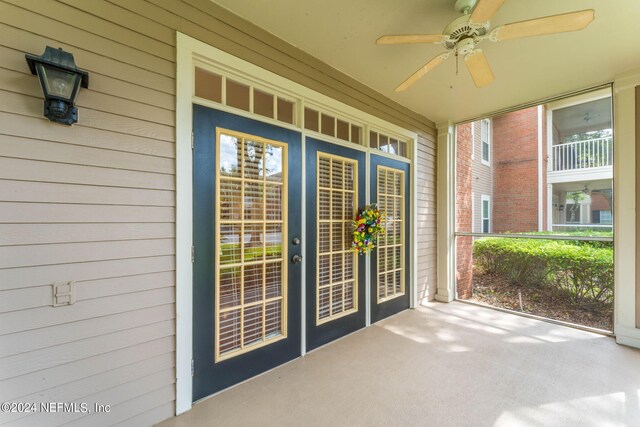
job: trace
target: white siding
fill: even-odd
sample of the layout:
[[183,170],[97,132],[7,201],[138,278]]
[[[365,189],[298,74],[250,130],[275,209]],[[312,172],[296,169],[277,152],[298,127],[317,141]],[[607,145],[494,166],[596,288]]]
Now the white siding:
[[474,137],[474,159],[472,162],[472,170],[473,208],[473,230],[476,232],[482,232],[482,209],[481,198],[482,194],[490,196],[493,200],[493,144],[489,144],[490,154],[490,167],[482,162],[481,121],[476,121],[470,124],[474,130],[472,134]]
[[418,141],[416,165],[418,170],[417,183],[417,197],[416,206],[418,219],[417,228],[418,242],[417,240],[418,256],[417,260],[418,268],[417,284],[418,288],[418,302],[425,300],[431,300],[435,297],[436,289],[436,186],[435,182],[436,160],[436,136],[419,136]]
[[[32,426],[66,422],[96,425],[128,419],[139,414],[154,414],[149,423],[168,417],[174,412],[175,258],[175,123],[173,31],[167,28],[163,42],[55,1],[12,1],[0,3],[0,177],[0,395],[3,401],[38,402],[97,402],[113,405],[108,417],[78,413],[58,414],[0,414],[0,422]],[[41,54],[47,44],[73,52],[78,65],[90,72],[90,90],[82,90],[78,99],[80,122],[72,127],[52,124],[42,116],[42,95],[36,79],[27,68],[24,53]],[[76,304],[52,308],[52,282],[76,280]],[[159,27],[153,21],[122,10],[136,27],[151,31]],[[154,396],[152,400],[139,400],[144,396]]]

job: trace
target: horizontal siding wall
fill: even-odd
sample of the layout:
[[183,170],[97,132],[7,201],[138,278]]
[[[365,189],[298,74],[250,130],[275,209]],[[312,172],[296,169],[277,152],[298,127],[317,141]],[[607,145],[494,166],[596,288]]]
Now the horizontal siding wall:
[[418,170],[417,181],[417,199],[415,203],[417,211],[417,265],[418,275],[417,280],[418,302],[434,300],[436,289],[436,184],[435,180],[436,168],[436,139],[434,135],[426,137],[421,135],[418,139],[416,166]]
[[476,121],[471,123],[473,130],[474,145],[472,145],[474,150],[474,158],[472,161],[472,184],[474,196],[472,212],[473,212],[473,230],[469,231],[482,232],[482,195],[489,196],[491,201],[493,201],[493,168],[490,166],[493,161],[493,155],[492,144],[489,145],[490,153],[489,157],[490,165],[488,166],[482,162],[481,121]]
[[[105,5],[119,11],[123,23],[112,22],[62,2],[21,0],[0,3],[0,239],[0,393],[2,401],[39,402],[96,402],[113,406],[109,415],[73,413],[57,414],[0,414],[0,424],[32,426],[59,424],[79,425],[150,424],[174,414],[175,384],[175,31],[124,9],[98,1],[83,2],[86,6]],[[83,89],[78,98],[79,122],[71,127],[52,124],[42,116],[42,91],[26,65],[25,53],[41,54],[47,44],[73,52],[77,64],[90,72],[90,90]],[[76,280],[76,304],[52,308],[52,282]],[[142,35],[128,28],[144,29]]]
[[[0,414],[0,424],[35,426],[54,423],[73,425],[149,425],[173,415],[175,406],[175,34],[177,30],[343,102],[420,134],[418,147],[419,291],[422,299],[435,293],[435,130],[432,122],[397,104],[207,0],[0,0],[0,217],[0,401],[43,402],[95,402],[112,405],[110,415],[73,413],[46,416],[42,414]],[[30,74],[24,53],[41,54],[47,44],[72,52],[79,67],[90,71],[90,88],[79,92],[79,122],[71,127],[52,124],[42,116],[43,100],[36,78]],[[53,282],[76,280],[76,304],[69,306],[51,307]]]

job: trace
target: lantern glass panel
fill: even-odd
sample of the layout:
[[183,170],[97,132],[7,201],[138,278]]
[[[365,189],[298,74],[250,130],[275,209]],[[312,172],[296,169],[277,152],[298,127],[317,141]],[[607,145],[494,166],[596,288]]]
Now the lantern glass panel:
[[79,84],[80,77],[78,74],[38,64],[39,71],[41,75],[41,82],[43,82],[46,95],[60,98],[66,100],[73,101],[74,88]]

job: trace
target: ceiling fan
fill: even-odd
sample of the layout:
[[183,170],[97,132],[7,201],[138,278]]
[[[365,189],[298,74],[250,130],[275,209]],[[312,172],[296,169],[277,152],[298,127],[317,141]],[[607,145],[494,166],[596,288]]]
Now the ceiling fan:
[[495,77],[482,50],[476,47],[479,43],[485,40],[496,42],[534,36],[582,30],[595,19],[595,11],[591,9],[544,17],[502,25],[489,31],[491,19],[506,0],[456,0],[454,7],[456,11],[465,14],[447,25],[442,34],[423,34],[385,35],[376,40],[376,44],[382,45],[430,43],[443,45],[448,51],[433,58],[398,86],[394,91],[402,92],[430,71],[448,58],[452,53],[458,56],[462,56],[476,86],[480,88],[489,85]]

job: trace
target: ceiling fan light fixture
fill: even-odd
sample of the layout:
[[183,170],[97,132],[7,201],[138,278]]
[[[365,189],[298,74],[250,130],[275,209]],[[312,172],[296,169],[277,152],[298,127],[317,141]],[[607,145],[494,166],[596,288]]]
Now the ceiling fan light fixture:
[[460,55],[466,55],[471,53],[475,50],[476,43],[473,38],[468,37],[470,38],[465,38],[461,40],[457,43],[457,54]]

